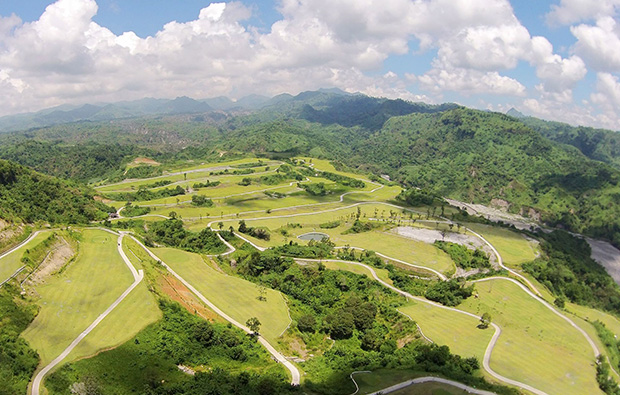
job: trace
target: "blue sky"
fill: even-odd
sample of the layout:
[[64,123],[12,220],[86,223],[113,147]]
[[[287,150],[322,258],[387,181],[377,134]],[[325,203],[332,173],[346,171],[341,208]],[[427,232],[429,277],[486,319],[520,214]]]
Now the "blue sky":
[[222,95],[237,98],[249,94],[273,95],[329,87],[378,96],[436,103],[452,101],[472,107],[504,112],[513,106],[525,114],[582,125],[620,129],[620,26],[618,19],[620,0],[511,0],[287,0],[214,3],[197,0],[96,0],[20,1],[0,1],[0,104],[0,115],[31,111],[56,105],[188,95],[197,99]]

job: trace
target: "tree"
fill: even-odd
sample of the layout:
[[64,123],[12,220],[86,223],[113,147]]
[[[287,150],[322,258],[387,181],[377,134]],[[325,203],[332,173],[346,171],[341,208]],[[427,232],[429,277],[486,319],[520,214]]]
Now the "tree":
[[171,211],[168,216],[170,217],[168,218],[175,219],[179,216],[178,215],[175,211]]
[[194,326],[194,338],[201,344],[206,347],[210,346],[213,341],[215,332],[211,324],[205,321],[201,321]]
[[485,312],[480,319],[480,324],[478,327],[482,329],[487,329],[491,322],[491,315],[487,312]]
[[239,221],[239,225],[238,230],[240,233],[246,233],[248,230],[247,226],[244,220],[240,220],[242,221]]
[[298,321],[297,328],[302,332],[308,332],[312,333],[315,331],[316,321],[315,317],[314,316],[310,314],[306,314],[306,315],[301,316]]
[[257,317],[251,317],[253,318],[249,318],[246,322],[246,325],[250,330],[256,334],[258,334],[261,324]]
[[342,309],[340,309],[326,317],[326,322],[329,328],[329,332],[332,339],[336,340],[350,338],[353,333],[355,329],[355,323],[353,314]]
[[260,301],[265,301],[268,299],[266,298],[267,292],[266,287],[262,286],[259,286],[259,296],[256,298]]
[[224,226],[223,222],[219,221],[221,222],[218,222],[218,227],[221,231],[222,230]]

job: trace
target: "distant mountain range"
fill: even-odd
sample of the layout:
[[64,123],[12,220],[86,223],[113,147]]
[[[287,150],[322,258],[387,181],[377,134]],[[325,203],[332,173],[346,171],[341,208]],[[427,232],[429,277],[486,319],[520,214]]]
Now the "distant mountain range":
[[[162,99],[148,98],[132,101],[125,101],[114,103],[86,104],[79,106],[63,105],[35,112],[0,117],[0,132],[7,132],[38,128],[67,123],[83,121],[101,121],[132,118],[159,115],[196,114],[217,111],[234,112],[260,109],[281,103],[296,98],[288,94],[282,94],[271,98],[266,96],[253,94],[239,99],[235,101],[227,97],[222,96],[213,98],[197,100],[184,96],[173,99]],[[346,96],[353,95],[338,89],[322,89],[317,92]]]

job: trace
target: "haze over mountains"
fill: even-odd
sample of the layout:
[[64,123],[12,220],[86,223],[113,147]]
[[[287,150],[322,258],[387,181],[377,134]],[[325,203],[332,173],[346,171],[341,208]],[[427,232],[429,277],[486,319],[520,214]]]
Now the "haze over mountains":
[[[303,102],[311,104],[327,104],[319,102],[327,97],[332,98],[328,104],[332,104],[340,99],[355,96],[361,100],[370,98],[359,93],[352,94],[336,88],[328,88],[315,91],[303,92],[295,96],[285,93],[272,97],[254,94],[235,100],[222,96],[204,99],[195,99],[185,96],[169,99],[146,98],[132,101],[123,101],[112,103],[90,103],[79,106],[71,105],[63,105],[46,109],[37,112],[12,115],[0,117],[0,132],[9,132],[50,126],[60,124],[84,121],[103,121],[163,115],[193,114],[215,112],[240,113],[279,106],[285,109],[296,106]],[[543,127],[545,121],[527,116],[512,107],[506,114],[515,118],[521,119],[534,129],[547,130],[550,127]],[[554,128],[565,130],[573,126],[553,121]],[[448,109],[458,106],[451,103],[439,105],[439,109]],[[405,103],[401,100],[381,99],[387,103]],[[403,115],[413,112],[410,107],[395,115]],[[606,130],[586,127],[580,127],[585,130],[604,132]],[[421,103],[415,103],[418,109],[427,104]],[[312,109],[306,109],[312,113]]]

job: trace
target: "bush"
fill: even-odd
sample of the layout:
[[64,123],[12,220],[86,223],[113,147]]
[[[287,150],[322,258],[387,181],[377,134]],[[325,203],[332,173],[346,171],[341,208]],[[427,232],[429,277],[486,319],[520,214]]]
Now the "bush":
[[302,332],[308,332],[312,333],[315,332],[316,322],[316,320],[314,316],[309,314],[307,314],[300,317],[297,324],[298,329]]
[[473,294],[474,286],[472,285],[466,288],[464,279],[453,279],[445,281],[439,281],[432,285],[426,290],[425,295],[427,299],[435,301],[447,306],[456,306]]
[[210,207],[214,206],[214,204],[212,200],[203,195],[192,195],[192,205],[202,207]]

